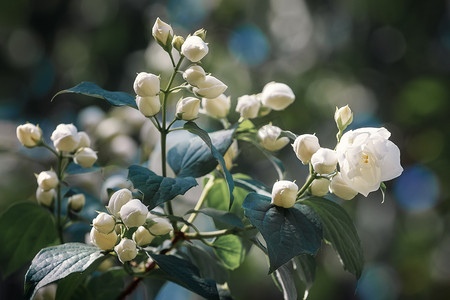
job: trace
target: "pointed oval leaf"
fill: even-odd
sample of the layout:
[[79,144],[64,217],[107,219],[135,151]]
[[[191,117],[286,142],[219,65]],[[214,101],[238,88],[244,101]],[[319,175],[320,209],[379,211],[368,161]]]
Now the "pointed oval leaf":
[[288,262],[276,270],[274,274],[275,274],[275,278],[276,282],[281,290],[283,294],[283,299],[286,300],[294,300],[298,299],[297,296],[297,292],[294,280],[293,272],[294,272],[292,264],[292,262]]
[[322,238],[322,230],[320,221],[312,209],[305,205],[297,203],[291,208],[284,208],[275,206],[270,203],[271,199],[270,197],[253,193],[249,193],[244,201],[243,206],[245,210],[245,214],[253,225],[260,231],[266,242],[270,264],[269,274],[274,271],[294,257],[303,254],[308,254],[315,255],[320,247]]
[[47,209],[35,203],[29,202],[22,202],[11,205],[0,217],[0,228],[2,228],[2,233],[0,236],[0,265],[3,276],[7,276],[14,272],[31,260],[36,253],[41,249],[48,246],[57,240],[57,232],[53,217]]
[[211,208],[203,208],[199,210],[190,210],[185,214],[193,213],[195,212],[204,214],[212,218],[217,221],[236,227],[243,229],[244,225],[239,217],[233,213],[227,211],[219,210]]
[[304,204],[312,208],[319,216],[323,226],[324,235],[324,239],[330,243],[336,251],[340,257],[345,269],[356,276],[358,280],[362,273],[364,262],[363,253],[360,240],[355,227],[351,218],[343,208],[332,201],[322,198],[316,197],[312,197],[303,201]]
[[316,267],[316,260],[312,255],[304,254],[297,257],[293,259],[294,267],[296,274],[299,278],[305,285],[305,292],[308,293],[312,286],[315,279]]
[[194,241],[193,243],[184,245],[187,251],[187,255],[189,259],[199,270],[201,276],[205,278],[210,278],[221,284],[225,283],[229,278],[228,272],[219,261],[211,248],[197,244]]
[[70,93],[80,94],[97,98],[103,99],[107,101],[111,104],[115,106],[129,106],[134,108],[138,108],[135,101],[135,97],[127,93],[123,92],[113,92],[105,90],[100,87],[94,83],[90,82],[82,82],[74,87],[73,87],[59,92],[53,96],[52,100],[56,97],[61,94]]
[[35,256],[25,276],[25,293],[28,298],[32,298],[38,289],[48,284],[64,278],[72,273],[86,271],[90,266],[94,266],[89,270],[92,270],[107,256],[100,251],[97,247],[90,246],[80,243],[68,243],[43,249]]
[[242,243],[240,238],[235,235],[224,235],[226,236],[221,236],[216,239],[213,243],[214,251],[227,269],[233,270],[239,267],[243,261],[245,257],[245,250]]
[[133,183],[134,187],[140,190],[144,195],[143,203],[149,206],[150,210],[161,204],[173,199],[174,198],[179,195],[183,195],[188,190],[197,185],[197,183],[195,179],[191,177],[179,178],[173,178],[163,177],[158,175],[146,168],[134,165],[129,167],[128,179]]

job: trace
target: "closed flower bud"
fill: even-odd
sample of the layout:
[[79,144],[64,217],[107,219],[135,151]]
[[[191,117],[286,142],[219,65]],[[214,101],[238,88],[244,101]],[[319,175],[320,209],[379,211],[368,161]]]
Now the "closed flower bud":
[[181,50],[181,48],[185,40],[184,39],[182,36],[174,35],[173,39],[172,40],[172,45],[176,50],[180,52]]
[[344,131],[348,125],[350,125],[353,120],[353,114],[351,110],[348,105],[345,106],[338,109],[336,106],[336,111],[334,117],[336,123],[338,128],[340,131]]
[[196,98],[192,97],[188,97],[184,98],[180,98],[176,106],[176,114],[177,118],[188,121],[192,120],[197,118],[200,106],[200,100]]
[[318,178],[313,181],[310,186],[310,191],[312,195],[320,197],[325,196],[328,192],[330,184],[330,181],[326,178]]
[[303,164],[306,164],[310,162],[312,156],[320,147],[318,138],[314,135],[308,134],[304,134],[299,136],[298,136],[292,145],[297,157],[301,160]]
[[55,172],[50,170],[51,171],[44,171],[40,173],[37,177],[37,181],[38,185],[42,190],[47,191],[56,188],[59,182],[57,175]]
[[77,150],[74,156],[74,162],[84,168],[88,168],[92,167],[95,162],[96,162],[98,158],[96,152],[90,148],[86,147],[82,147]]
[[202,28],[203,29],[196,30],[193,35],[196,36],[200,37],[203,40],[205,40],[206,36],[206,30]]
[[125,188],[123,188],[113,193],[109,201],[107,208],[109,212],[117,218],[120,217],[120,211],[123,205],[127,203],[132,199],[132,195],[131,191]]
[[138,199],[132,199],[120,208],[120,216],[123,222],[128,228],[135,227],[139,227],[145,223],[148,212],[147,207]]
[[85,147],[89,147],[91,146],[91,142],[90,138],[87,133],[83,131],[79,131],[78,133],[80,140],[78,145],[77,148]]
[[69,209],[73,210],[73,211],[77,212],[81,211],[85,204],[85,195],[81,193],[80,194],[76,194],[68,198],[68,203]]
[[217,119],[225,118],[228,114],[230,107],[231,103],[229,95],[228,97],[223,94],[222,94],[216,98],[209,99],[207,98],[203,98],[202,101],[202,106],[204,110],[205,113],[214,118],[219,118]]
[[167,219],[160,217],[153,217],[151,223],[148,227],[148,229],[152,235],[164,235],[168,233],[173,230],[173,228],[171,224]]
[[80,141],[80,137],[78,134],[77,128],[72,124],[59,124],[53,132],[51,136],[51,140],[52,140],[56,149],[60,151],[72,152],[77,149]]
[[331,185],[330,183],[329,191],[334,194],[340,198],[344,200],[350,200],[354,198],[358,193],[345,182],[340,172],[338,172],[331,180]]
[[168,24],[160,20],[158,17],[152,29],[152,34],[156,41],[164,48],[166,48],[171,45],[173,35],[173,31],[172,27]]
[[198,87],[194,87],[193,91],[198,95],[202,97],[209,98],[211,98],[210,99],[219,97],[227,88],[227,86],[221,81],[213,76],[209,75],[206,75],[203,81],[200,81],[197,86]]
[[133,239],[136,243],[136,244],[140,246],[144,246],[150,244],[155,237],[155,236],[150,233],[147,228],[143,227],[144,226],[139,226],[137,230],[133,233]]
[[56,197],[56,193],[55,189],[51,189],[46,191],[38,187],[36,191],[36,198],[39,204],[44,205],[42,206],[50,207]]
[[110,215],[106,213],[102,212],[97,217],[93,219],[92,223],[94,228],[99,231],[106,234],[112,232],[115,228],[116,223],[114,218]]
[[133,259],[137,256],[138,251],[136,247],[136,243],[132,240],[127,238],[123,238],[118,245],[114,247],[114,249],[118,256],[119,260],[123,263],[129,261]]
[[38,126],[28,123],[23,125],[19,125],[16,130],[16,134],[18,139],[23,146],[31,148],[37,146],[40,141],[41,141],[42,137],[42,131]]
[[204,70],[201,66],[197,65],[192,65],[194,66],[190,66],[183,74],[183,78],[191,85],[196,86],[205,80],[206,74]]
[[260,101],[256,95],[244,95],[240,97],[237,100],[236,112],[240,113],[241,118],[248,119],[252,119],[258,117],[258,113],[261,106],[261,102]]
[[138,73],[135,79],[133,86],[134,90],[137,95],[142,97],[151,96],[155,96],[159,94],[160,92],[160,78],[157,76],[153,74],[144,72],[139,72],[141,73]]
[[279,138],[282,130],[278,127],[270,124],[262,127],[258,130],[257,135],[260,142],[262,146],[266,149],[270,151],[277,151],[281,149],[286,146],[289,142],[289,138],[285,137],[283,137]]
[[275,110],[279,111],[284,109],[295,101],[295,96],[293,92],[290,87],[283,83],[271,82],[267,84],[263,89],[261,97],[261,101],[263,105]]
[[138,96],[136,98],[136,103],[140,112],[145,116],[148,117],[154,116],[154,115],[158,114],[161,108],[161,104],[160,100],[159,95],[154,95],[156,96],[148,96],[144,97]]
[[107,234],[103,233],[99,231],[94,228],[92,228],[90,232],[90,239],[93,244],[102,250],[109,250],[113,249],[117,241],[118,237],[115,231],[113,231]]
[[206,43],[198,36],[191,36],[187,37],[181,48],[181,54],[186,57],[186,58],[192,62],[197,62],[201,60],[208,53],[209,49],[207,43]]
[[336,151],[330,149],[324,148],[320,148],[312,155],[311,159],[311,163],[314,169],[314,171],[320,174],[329,174],[333,172],[336,168],[337,162],[338,160]]
[[295,183],[290,181],[283,180],[281,181],[277,181],[274,185],[272,191],[272,198],[271,203],[277,206],[288,208],[294,206],[297,197],[298,187]]

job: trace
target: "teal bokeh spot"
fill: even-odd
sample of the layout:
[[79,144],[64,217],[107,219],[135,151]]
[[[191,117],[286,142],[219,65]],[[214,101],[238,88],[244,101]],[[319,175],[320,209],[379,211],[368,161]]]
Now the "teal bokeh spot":
[[269,45],[266,37],[260,29],[253,25],[243,25],[237,28],[232,34],[229,40],[229,44],[228,44],[230,52],[239,60],[245,64],[253,66],[258,65],[264,62],[267,58],[269,54]]

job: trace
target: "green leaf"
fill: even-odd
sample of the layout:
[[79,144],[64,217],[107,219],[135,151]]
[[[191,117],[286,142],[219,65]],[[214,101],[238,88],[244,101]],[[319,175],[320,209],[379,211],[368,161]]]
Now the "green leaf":
[[275,271],[275,279],[277,282],[279,287],[283,294],[283,299],[288,300],[296,300],[297,298],[297,292],[294,280],[293,275],[294,270],[293,269],[292,262],[289,262],[283,265]]
[[322,230],[320,221],[312,209],[305,205],[297,203],[292,208],[284,208],[272,205],[270,197],[253,193],[249,193],[244,201],[243,206],[245,210],[245,215],[249,218],[251,223],[260,231],[266,242],[270,264],[269,274],[271,273],[290,260],[294,257],[303,254],[308,254],[315,255],[320,247],[322,238]]
[[96,164],[95,164],[90,168],[84,168],[81,166],[73,162],[71,162],[65,170],[65,173],[69,175],[80,174],[95,172],[100,170],[101,168]]
[[297,137],[298,136],[290,131],[282,131],[278,138],[287,137],[294,142]]
[[124,278],[128,276],[123,267],[116,267],[110,269],[107,271],[96,276],[90,276],[86,284],[87,289],[92,297],[90,298],[97,300],[105,300],[116,299],[120,296],[123,291],[124,287]]
[[306,291],[309,291],[314,283],[316,271],[316,261],[314,257],[311,255],[306,254],[295,257],[293,260],[294,264],[294,268],[300,280],[304,283],[306,287]]
[[0,217],[0,227],[2,231],[0,235],[0,263],[1,271],[4,277],[8,276],[30,261],[39,250],[50,245],[56,241],[58,236],[53,217],[47,209],[35,203],[29,202],[21,202],[11,205]]
[[186,214],[193,213],[195,212],[204,214],[212,218],[217,221],[233,226],[233,227],[244,228],[244,225],[239,217],[233,213],[227,211],[219,210],[212,208],[204,208],[199,210],[195,210],[193,209],[188,211]]
[[168,279],[208,299],[219,299],[216,283],[212,280],[204,279],[200,277],[198,269],[190,262],[172,255],[160,255],[149,253],[151,257],[157,264],[169,277]]
[[[185,123],[184,128],[190,132],[196,134],[207,146],[210,150],[210,154],[220,165],[225,178],[227,183],[229,198],[229,209],[232,206],[234,199],[233,195],[234,183],[231,175],[226,166],[223,156],[231,145],[233,140],[234,129],[219,131],[220,136],[212,135],[211,136],[205,131],[199,127],[198,127],[196,123],[190,121]],[[214,169],[214,168],[209,171],[201,176],[205,175]],[[216,144],[220,144],[217,147]],[[185,154],[186,156],[189,154]],[[197,177],[197,176],[191,175]]]
[[161,204],[173,199],[174,198],[179,195],[183,195],[188,190],[197,185],[197,183],[195,179],[191,177],[179,178],[171,178],[159,176],[148,169],[137,165],[134,165],[129,167],[128,179],[133,183],[134,187],[140,190],[144,195],[143,203],[149,206],[150,210]]
[[188,256],[194,265],[196,265],[199,270],[200,274],[203,278],[210,278],[214,280],[219,283],[224,283],[228,280],[229,276],[228,272],[219,261],[211,248],[212,247],[207,247],[193,243],[191,244],[185,244]]
[[[48,284],[64,278],[69,275],[78,272],[85,272],[79,276],[84,276],[93,271],[107,256],[101,252],[98,248],[80,243],[68,243],[43,249],[35,256],[25,276],[25,294],[27,298],[32,298],[38,289]],[[78,277],[77,282],[78,284],[81,277]]]
[[74,87],[73,87],[59,92],[53,96],[52,101],[56,97],[61,94],[70,93],[80,94],[97,98],[103,99],[107,101],[111,104],[115,106],[122,106],[126,105],[134,108],[138,108],[135,101],[135,97],[127,93],[123,92],[113,92],[105,90],[100,87],[94,83],[90,82],[82,82]]
[[245,251],[242,243],[239,237],[235,235],[224,235],[226,236],[221,236],[216,239],[213,243],[214,247],[214,251],[219,259],[224,263],[225,267],[231,270],[238,268],[243,261],[245,257]]
[[355,227],[351,218],[343,208],[332,201],[323,198],[315,197],[311,197],[301,202],[304,204],[311,207],[318,215],[323,226],[324,237],[333,247],[337,252],[344,266],[344,269],[355,275],[357,279],[359,279],[363,270],[364,260],[360,241]]
[[260,194],[267,195],[271,195],[270,189],[267,187],[262,183],[256,180],[243,178],[234,178],[235,185],[243,188],[251,192],[254,192]]

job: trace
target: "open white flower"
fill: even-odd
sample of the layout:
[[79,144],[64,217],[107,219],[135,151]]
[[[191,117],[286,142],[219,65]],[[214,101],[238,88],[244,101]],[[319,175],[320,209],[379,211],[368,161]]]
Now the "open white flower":
[[399,176],[403,170],[400,164],[400,150],[394,143],[389,140],[390,132],[384,128],[360,128],[360,129],[349,131],[342,136],[341,140],[336,149],[341,175],[344,182],[356,191],[366,196],[371,192],[377,190],[380,186],[381,182],[389,180]]
[[257,133],[258,138],[262,146],[266,149],[270,151],[277,151],[281,149],[286,146],[289,142],[289,138],[285,137],[280,137],[280,135],[282,131],[279,127],[269,124],[260,128]]

